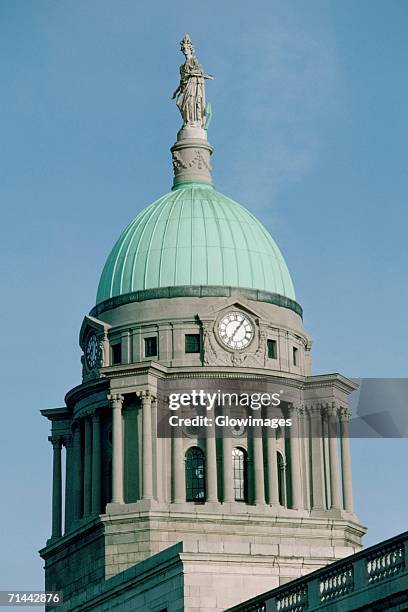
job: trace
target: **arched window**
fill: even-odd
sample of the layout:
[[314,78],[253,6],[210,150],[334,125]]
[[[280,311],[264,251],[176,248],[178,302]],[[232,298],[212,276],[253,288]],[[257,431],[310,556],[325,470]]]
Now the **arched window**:
[[206,498],[205,475],[205,457],[203,451],[197,447],[190,447],[186,453],[186,460],[185,464],[186,468],[186,501],[193,501],[197,503],[204,503]]
[[247,470],[247,458],[246,451],[240,448],[234,448],[232,451],[233,473],[233,479],[234,497],[235,501],[241,501],[248,502]]
[[283,457],[280,452],[277,452],[278,477],[279,501],[281,505],[286,507],[287,503],[286,488],[286,463]]

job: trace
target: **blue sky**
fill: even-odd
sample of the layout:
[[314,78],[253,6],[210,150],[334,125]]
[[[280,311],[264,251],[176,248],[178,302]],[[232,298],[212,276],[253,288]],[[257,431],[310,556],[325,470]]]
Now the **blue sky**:
[[[265,223],[283,252],[293,278],[298,300],[304,308],[306,328],[314,339],[314,373],[338,371],[352,377],[405,377],[407,373],[407,197],[406,146],[408,135],[406,115],[408,86],[406,76],[408,4],[402,0],[291,1],[153,2],[78,0],[2,0],[0,7],[0,201],[2,216],[1,286],[3,363],[1,466],[3,501],[1,506],[2,550],[0,561],[1,588],[39,588],[43,585],[42,563],[36,553],[50,534],[51,447],[47,440],[48,426],[38,410],[62,405],[65,392],[80,381],[78,334],[83,315],[93,306],[99,277],[107,254],[124,226],[144,207],[171,188],[170,150],[181,120],[170,97],[178,82],[179,40],[189,31],[201,62],[216,79],[206,87],[214,112],[208,137],[215,148],[213,159],[216,188],[247,206]],[[354,440],[352,446],[356,508],[362,523],[368,526],[367,545],[404,530],[408,497],[406,485],[407,440]]]

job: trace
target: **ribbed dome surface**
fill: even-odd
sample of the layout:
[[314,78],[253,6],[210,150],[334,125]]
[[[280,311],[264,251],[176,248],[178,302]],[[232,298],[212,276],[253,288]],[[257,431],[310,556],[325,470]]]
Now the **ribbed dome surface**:
[[165,195],[145,209],[126,228],[113,248],[103,269],[97,293],[97,304],[112,297],[140,290],[187,285],[215,285],[257,289],[279,294],[295,300],[294,288],[286,264],[277,246],[263,225],[246,209],[210,186],[194,183],[179,187]]

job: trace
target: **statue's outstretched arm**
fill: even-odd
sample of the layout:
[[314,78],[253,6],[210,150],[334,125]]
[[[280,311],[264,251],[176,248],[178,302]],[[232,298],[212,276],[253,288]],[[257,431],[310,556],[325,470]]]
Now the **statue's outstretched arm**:
[[180,91],[180,84],[174,92],[172,96],[172,99],[174,99],[179,91]]

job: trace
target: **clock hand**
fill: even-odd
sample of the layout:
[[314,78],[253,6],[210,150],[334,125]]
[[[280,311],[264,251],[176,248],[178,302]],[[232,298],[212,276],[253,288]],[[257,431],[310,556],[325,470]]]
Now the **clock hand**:
[[235,330],[233,334],[232,340],[235,341],[235,337],[237,333],[243,325],[244,323],[244,318],[239,325]]

